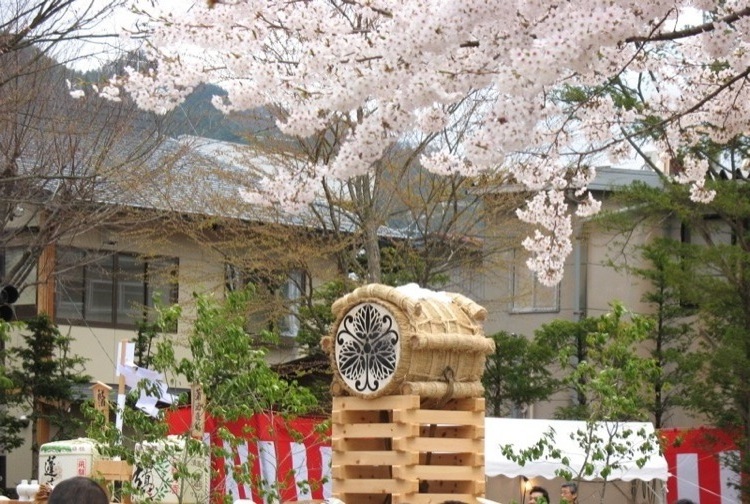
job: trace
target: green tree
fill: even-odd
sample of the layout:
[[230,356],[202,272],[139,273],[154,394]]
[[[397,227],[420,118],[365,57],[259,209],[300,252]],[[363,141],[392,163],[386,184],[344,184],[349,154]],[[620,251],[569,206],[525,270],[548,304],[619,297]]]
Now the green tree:
[[495,417],[505,416],[522,407],[547,398],[559,387],[558,381],[551,376],[550,367],[556,355],[548,348],[521,336],[501,331],[490,336],[495,342],[495,352],[487,357],[485,371],[482,378],[489,413]]
[[560,385],[575,396],[574,404],[559,408],[556,414],[559,418],[574,419],[585,418],[587,404],[589,399],[584,392],[585,382],[585,377],[578,377],[579,383],[575,383],[571,376],[579,362],[585,362],[588,357],[589,347],[588,334],[595,331],[596,319],[592,318],[585,318],[579,321],[557,320],[544,325],[535,332],[534,337],[535,343],[552,351],[557,362],[557,369],[560,374]]
[[245,330],[247,307],[253,296],[252,288],[230,293],[221,303],[207,295],[195,295],[197,317],[188,341],[190,357],[175,361],[173,344],[167,341],[157,341],[157,350],[154,360],[154,368],[183,377],[189,383],[201,384],[208,400],[207,411],[218,418],[231,420],[265,410],[280,409],[289,414],[301,414],[315,403],[309,393],[283,381],[271,370],[266,360],[266,350],[253,346],[253,337]]
[[[748,382],[748,366],[750,362],[750,274],[747,269],[750,253],[750,191],[747,172],[750,155],[750,136],[745,132],[728,134],[728,124],[700,120],[689,124],[656,115],[649,103],[649,87],[654,75],[644,73],[637,76],[617,76],[601,86],[566,88],[558,97],[576,110],[593,99],[610,98],[620,117],[641,114],[639,121],[618,124],[624,137],[645,165],[661,176],[662,186],[655,188],[638,183],[615,197],[620,214],[604,216],[606,220],[617,225],[627,237],[636,226],[645,224],[673,239],[670,245],[684,271],[679,278],[668,273],[671,286],[678,289],[681,302],[695,307],[695,318],[686,320],[691,325],[692,352],[675,357],[670,365],[670,352],[657,357],[664,359],[663,389],[655,395],[654,413],[665,414],[670,398],[665,396],[673,380],[682,380],[681,404],[703,421],[739,433],[739,456],[731,466],[741,474],[742,502],[750,503],[750,388]],[[721,59],[703,67],[707,75],[725,84],[726,60]],[[707,176],[706,186],[689,188],[675,183],[677,177]],[[690,199],[690,191],[707,201],[698,204]],[[685,136],[682,141],[675,141],[674,126]],[[719,14],[714,11],[706,14],[710,17]],[[684,345],[676,342],[675,351]],[[678,321],[672,328],[679,330]],[[656,303],[657,318],[660,309]],[[650,154],[654,149],[658,157]]]
[[[216,420],[231,421],[272,410],[278,415],[291,416],[302,414],[314,407],[315,399],[308,390],[281,379],[268,365],[265,350],[256,346],[254,336],[246,330],[248,306],[254,295],[254,289],[228,292],[226,298],[220,301],[208,295],[195,295],[196,318],[188,339],[189,357],[177,358],[173,341],[165,335],[153,339],[152,369],[163,372],[169,384],[187,383],[199,386],[205,398],[205,412]],[[208,449],[201,439],[193,439],[190,432],[165,443],[167,429],[163,412],[155,419],[129,406],[124,413],[124,429],[122,433],[91,410],[90,435],[100,443],[102,453],[135,463],[142,469],[156,469],[168,463],[174,467],[174,477],[178,480],[180,501],[205,482],[199,461],[207,461],[211,455],[219,457],[229,456],[224,445],[234,448],[256,434],[248,431],[242,439],[221,428],[218,432],[222,442],[214,444]],[[278,491],[274,484],[257,480],[252,475],[253,459],[233,469],[235,481],[263,489],[270,501]],[[165,319],[154,327],[167,327],[173,323],[169,320],[178,310],[175,306],[164,312]],[[160,451],[136,449],[137,442],[142,447],[160,443],[164,449]],[[140,384],[128,394],[136,398],[147,384]],[[139,490],[131,485],[126,490],[137,494]]]
[[[23,444],[23,437],[21,431],[26,423],[18,418],[20,417],[12,409],[17,405],[16,400],[18,396],[15,383],[10,376],[9,361],[7,351],[3,350],[0,371],[0,450],[7,453],[19,447]],[[0,339],[4,350],[10,339],[11,331],[16,330],[21,323],[9,323],[4,321],[0,321]]]
[[[740,481],[747,482],[750,475],[750,384],[750,185],[745,180],[717,180],[707,183],[707,189],[717,191],[714,200],[706,204],[697,204],[689,200],[688,189],[669,183],[658,189],[636,184],[619,194],[618,199],[632,210],[616,221],[625,232],[631,230],[634,223],[657,223],[662,226],[666,219],[672,219],[674,229],[680,231],[680,239],[675,239],[671,244],[673,250],[691,254],[692,260],[682,262],[689,280],[680,293],[695,306],[696,319],[692,324],[694,363],[699,367],[685,379],[684,405],[689,411],[704,418],[711,424],[738,434],[739,457],[730,463],[742,476]],[[742,484],[743,503],[750,501],[750,488]]]
[[659,441],[642,429],[634,431],[621,422],[647,419],[649,400],[652,394],[650,377],[654,376],[657,367],[651,357],[639,357],[638,348],[652,330],[652,322],[649,318],[630,313],[619,303],[614,303],[610,312],[600,317],[584,319],[578,322],[555,321],[543,326],[535,334],[535,343],[556,349],[563,383],[579,397],[579,403],[571,408],[561,408],[558,414],[565,418],[584,420],[586,426],[575,433],[575,439],[584,451],[585,459],[581,467],[570,467],[570,460],[555,447],[555,433],[551,430],[533,446],[520,450],[508,445],[502,448],[506,456],[520,463],[546,456],[561,461],[558,475],[567,479],[600,478],[605,482],[600,491],[600,502],[605,502],[606,482],[613,471],[634,460],[640,465],[644,465],[652,448]]
[[675,408],[681,405],[686,394],[686,387],[699,364],[699,357],[693,352],[692,343],[696,335],[690,322],[697,311],[692,286],[696,260],[693,249],[669,238],[659,238],[637,248],[645,262],[641,267],[627,265],[619,268],[648,281],[650,286],[641,299],[653,309],[649,315],[655,323],[645,341],[658,370],[653,378],[653,396],[650,409],[656,429],[663,427]]
[[155,317],[150,317],[154,320],[139,321],[137,324],[137,333],[133,341],[135,347],[134,352],[135,364],[140,367],[150,368],[152,364],[153,355],[156,350],[156,342],[161,335],[168,332],[175,332],[178,326],[178,322],[181,312],[179,305],[167,306],[163,306],[160,301],[158,295],[154,299],[154,309]]
[[556,415],[560,418],[596,421],[643,420],[648,414],[647,406],[652,385],[648,380],[655,374],[656,367],[653,358],[640,357],[637,351],[639,346],[647,337],[653,326],[653,321],[647,317],[629,313],[622,304],[614,302],[610,312],[598,317],[587,317],[577,322],[558,320],[544,325],[535,332],[534,343],[555,351],[562,385],[577,398],[575,405],[558,408]]
[[76,415],[71,415],[71,408],[80,398],[80,387],[89,385],[90,377],[84,373],[84,359],[70,353],[71,337],[62,335],[49,316],[43,314],[25,322],[25,329],[21,334],[23,346],[9,348],[5,357],[9,377],[13,383],[13,388],[9,393],[11,400],[20,406],[31,422],[32,430],[32,475],[38,474],[38,463],[37,422],[41,420],[57,430],[56,436],[61,439],[68,439],[74,436],[84,424]]

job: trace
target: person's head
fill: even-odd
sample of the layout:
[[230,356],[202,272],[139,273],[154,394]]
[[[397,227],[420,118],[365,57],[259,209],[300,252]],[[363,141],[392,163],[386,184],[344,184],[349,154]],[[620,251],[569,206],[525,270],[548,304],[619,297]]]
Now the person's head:
[[569,503],[575,503],[577,500],[577,492],[578,494],[577,484],[572,482],[565,482],[561,487],[561,499]]
[[529,499],[528,504],[541,504],[540,497],[544,499],[544,504],[551,504],[548,492],[546,489],[540,486],[534,486],[528,491]]
[[673,503],[675,504],[695,504],[695,502],[690,499],[686,499],[682,498],[684,499],[678,499],[678,500]]
[[39,489],[35,495],[33,501],[34,504],[47,504],[48,502],[49,496],[51,492],[51,486],[47,483],[42,483],[39,488]]
[[109,504],[109,497],[103,488],[95,480],[85,477],[75,477],[63,480],[55,485],[48,499],[48,504]]

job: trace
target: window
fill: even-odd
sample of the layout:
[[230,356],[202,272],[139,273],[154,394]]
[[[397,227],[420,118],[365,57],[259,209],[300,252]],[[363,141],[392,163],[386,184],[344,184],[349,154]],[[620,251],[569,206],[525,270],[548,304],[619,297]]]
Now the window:
[[259,271],[248,271],[234,265],[226,264],[226,288],[230,291],[241,289],[252,283],[255,287],[255,294],[254,298],[258,307],[252,307],[249,316],[249,323],[253,328],[264,327],[278,332],[281,336],[290,337],[296,337],[300,328],[298,313],[301,300],[305,293],[308,277],[304,271],[296,270],[286,273]]
[[454,275],[455,279],[454,284],[456,291],[461,293],[474,300],[481,300],[485,299],[485,279],[488,273],[483,267],[482,261],[481,257],[475,260],[462,261],[459,265]]
[[[726,247],[736,244],[736,236],[731,227],[724,220],[717,216],[704,216],[702,220],[696,222],[694,228],[692,228],[684,224],[681,225],[680,235],[681,242],[690,246],[710,249],[718,247]],[[731,273],[731,265],[729,270],[726,269],[726,263],[706,259],[695,270],[695,274],[703,276],[721,278]]]
[[696,229],[692,229],[688,226],[684,224],[681,225],[681,242],[686,243],[703,246],[718,245],[733,245],[736,241],[736,237],[730,226],[718,216],[706,216],[696,224]]
[[280,290],[281,295],[287,305],[287,312],[279,322],[280,333],[284,336],[292,337],[296,337],[300,328],[300,324],[298,316],[299,308],[301,300],[304,294],[305,284],[305,274],[301,271],[297,270],[290,273]]
[[517,249],[513,251],[513,264],[511,270],[511,287],[512,291],[511,312],[516,313],[545,312],[559,312],[559,285],[548,287],[539,282],[535,273],[528,269],[525,261],[528,256],[521,250]]
[[177,258],[142,258],[134,255],[88,251],[77,249],[59,249],[57,257],[56,306],[56,321],[69,323],[82,322],[99,325],[132,328],[139,322],[149,319],[155,298],[162,305],[176,304],[178,297],[177,272],[178,264]]

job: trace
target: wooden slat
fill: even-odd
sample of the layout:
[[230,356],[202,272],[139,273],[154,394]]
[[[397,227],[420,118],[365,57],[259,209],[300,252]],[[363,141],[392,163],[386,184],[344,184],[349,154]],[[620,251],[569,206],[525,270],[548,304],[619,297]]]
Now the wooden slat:
[[428,465],[415,465],[411,466],[393,466],[393,477],[400,479],[406,479],[417,478],[421,480],[463,481],[470,480],[475,480],[484,476],[484,468],[479,467],[446,466]]
[[361,480],[388,479],[392,478],[392,467],[389,465],[383,465],[379,466],[373,465],[364,465],[362,466],[350,465],[344,466],[333,466],[331,472],[331,476],[336,479],[343,480]]
[[[105,480],[106,485],[109,489],[110,493],[114,493],[115,486],[114,482],[127,482],[131,480],[133,471],[133,466],[125,461],[121,461],[101,459],[94,461],[91,473]],[[122,495],[120,502],[123,504],[131,504],[131,495]]]
[[356,451],[373,451],[385,453],[392,449],[392,439],[388,438],[364,438],[360,439],[356,438],[332,438],[331,443],[332,449],[337,452]]
[[331,417],[331,421],[333,424],[370,423],[382,421],[382,412],[379,410],[374,411],[356,410],[348,411],[338,410],[334,410]]
[[[359,480],[351,479],[347,480],[332,478],[332,493],[336,495],[344,493],[349,494],[378,494],[401,493],[416,493],[418,490],[418,483],[416,480],[410,481],[390,479],[363,479]],[[356,499],[350,502],[358,502]]]
[[345,451],[341,452],[337,452],[334,456],[337,465],[373,465],[377,462],[377,465],[418,464],[419,460],[419,454],[412,452],[382,451]]
[[484,439],[442,438],[427,438],[411,437],[413,438],[395,439],[393,445],[394,449],[402,451],[439,452],[471,452],[482,453],[484,448]]
[[369,410],[388,410],[411,409],[419,408],[420,397],[413,395],[397,395],[393,396],[385,396],[374,399],[366,399],[355,397],[334,397],[332,411],[338,411]]
[[453,425],[449,426],[441,425],[421,425],[420,428],[419,436],[423,437],[446,438],[454,438],[471,439],[484,438],[484,426],[466,425],[461,426]]
[[441,494],[413,494],[403,495],[397,494],[392,497],[392,504],[441,504],[446,501],[457,501],[469,504],[474,504],[478,503],[475,495],[469,494],[453,494],[449,493]]
[[[411,395],[387,396],[371,400],[353,397],[335,396],[332,420],[332,435],[333,461],[332,475],[333,495],[347,502],[381,504],[383,494],[389,494],[393,503],[438,504],[450,499],[476,504],[476,497],[484,494],[484,400],[480,398],[452,400],[442,410],[420,409],[421,398]],[[418,494],[420,481],[428,487],[427,493]]]
[[95,460],[93,464],[92,471],[94,473],[98,473],[103,479],[114,481],[130,481],[133,473],[133,467],[125,461],[105,460]]
[[455,494],[469,494],[477,496],[482,496],[485,492],[485,484],[484,475],[481,476],[484,479],[472,481],[460,481],[428,480],[422,480],[422,482],[427,488],[426,493]]
[[[480,411],[484,413],[486,408],[485,403],[485,399],[481,397],[474,398],[453,399],[447,402],[440,411],[452,410],[473,411]],[[424,408],[424,410],[429,410],[429,408]]]
[[384,498],[382,494],[338,494],[333,495],[346,503],[369,504],[383,504]]
[[[424,465],[468,466],[469,467],[484,466],[484,454],[478,453],[445,453],[421,452],[418,463]],[[427,462],[428,454],[430,462]]]
[[332,424],[332,438],[342,437],[349,438],[387,438],[406,437],[418,435],[419,427],[415,425],[388,423],[369,423],[365,424],[356,424],[344,425]]
[[[437,423],[442,424],[475,425],[484,426],[484,420],[485,416],[484,411],[439,410],[416,410],[412,412],[414,420],[420,423],[425,424]],[[393,421],[398,421],[395,417]]]

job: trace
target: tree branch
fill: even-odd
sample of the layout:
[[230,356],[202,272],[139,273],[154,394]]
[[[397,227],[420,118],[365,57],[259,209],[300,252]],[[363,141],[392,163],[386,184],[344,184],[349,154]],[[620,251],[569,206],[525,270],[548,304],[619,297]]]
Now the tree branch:
[[630,37],[625,39],[625,43],[638,43],[660,41],[676,40],[710,32],[716,29],[715,24],[719,22],[730,24],[744,17],[750,16],[750,6],[746,8],[724,17],[720,19],[682,30],[665,33],[661,33],[656,35]]

